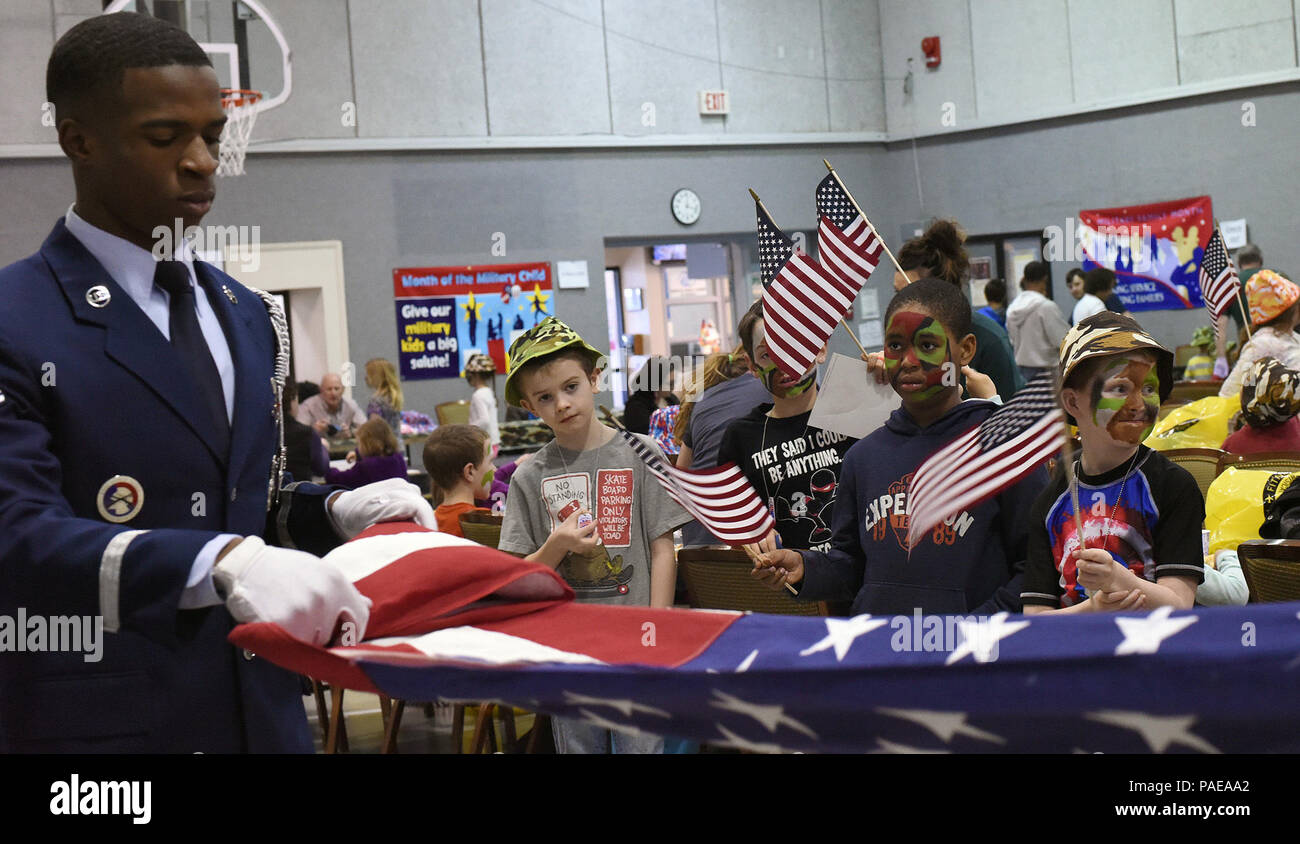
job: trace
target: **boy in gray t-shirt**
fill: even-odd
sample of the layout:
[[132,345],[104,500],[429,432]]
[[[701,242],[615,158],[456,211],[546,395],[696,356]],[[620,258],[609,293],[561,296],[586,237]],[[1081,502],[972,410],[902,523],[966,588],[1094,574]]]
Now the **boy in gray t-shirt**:
[[[667,494],[621,436],[595,418],[599,353],[557,318],[547,317],[513,343],[508,354],[511,364],[505,387],[506,401],[535,413],[555,433],[555,439],[515,471],[510,483],[499,549],[555,568],[574,589],[580,602],[671,608],[677,571],[671,531],[691,519]],[[552,719],[558,752],[662,752],[663,739],[642,733],[613,732],[577,719]],[[652,440],[642,436],[642,441],[658,452]]]

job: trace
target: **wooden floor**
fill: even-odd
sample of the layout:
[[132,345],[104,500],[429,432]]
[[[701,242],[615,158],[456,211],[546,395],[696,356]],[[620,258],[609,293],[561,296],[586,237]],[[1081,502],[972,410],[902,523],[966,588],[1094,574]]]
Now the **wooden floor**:
[[[452,705],[440,704],[434,707],[434,717],[427,716],[424,705],[412,704],[405,708],[397,740],[397,752],[405,754],[449,754],[457,752],[452,739]],[[350,754],[378,754],[381,750],[384,732],[378,696],[349,690],[344,697],[344,714]],[[313,698],[304,697],[304,704],[316,751],[323,752],[324,742]],[[531,715],[518,718],[517,727],[522,733],[531,727]],[[474,725],[472,715],[465,726],[465,744],[471,740]],[[553,747],[539,748],[541,753],[553,753]]]

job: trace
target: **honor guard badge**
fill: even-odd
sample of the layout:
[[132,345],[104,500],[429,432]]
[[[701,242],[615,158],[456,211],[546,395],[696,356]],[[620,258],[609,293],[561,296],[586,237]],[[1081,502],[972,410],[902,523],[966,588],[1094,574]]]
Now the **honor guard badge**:
[[107,287],[102,285],[97,285],[88,289],[86,293],[86,300],[93,308],[103,308],[108,305],[111,299],[111,294]]
[[233,292],[232,292],[228,286],[223,284],[222,287],[222,291],[232,304],[238,305],[237,299]]
[[105,520],[115,523],[124,523],[137,516],[143,507],[144,495],[143,488],[137,480],[129,476],[116,475],[105,481],[98,492],[97,505],[99,513]]

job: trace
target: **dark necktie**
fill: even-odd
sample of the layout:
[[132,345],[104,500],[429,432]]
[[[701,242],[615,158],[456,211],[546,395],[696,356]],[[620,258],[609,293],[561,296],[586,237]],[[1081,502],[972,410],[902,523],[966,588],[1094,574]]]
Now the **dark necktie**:
[[210,443],[224,460],[229,453],[230,429],[220,374],[197,319],[195,293],[190,281],[189,272],[184,263],[176,261],[160,261],[157,266],[154,283],[169,294],[169,322],[170,342],[182,360],[192,383],[200,395],[203,408],[209,420],[211,432],[215,439]]

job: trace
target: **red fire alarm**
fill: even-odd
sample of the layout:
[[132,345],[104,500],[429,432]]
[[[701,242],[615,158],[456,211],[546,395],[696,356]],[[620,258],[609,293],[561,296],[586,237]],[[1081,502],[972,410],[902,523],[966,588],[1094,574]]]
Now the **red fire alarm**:
[[927,68],[932,69],[939,67],[941,61],[940,36],[924,37],[921,43],[921,47],[925,58],[925,63]]

